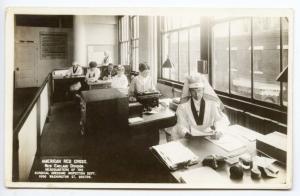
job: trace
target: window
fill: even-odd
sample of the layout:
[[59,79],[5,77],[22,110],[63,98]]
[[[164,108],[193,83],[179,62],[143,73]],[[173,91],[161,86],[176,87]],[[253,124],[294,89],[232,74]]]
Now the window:
[[234,94],[247,97],[251,97],[251,54],[250,50],[251,46],[251,20],[249,18],[245,19],[237,20],[230,22],[230,85],[231,93]]
[[191,40],[189,43],[189,66],[189,71],[190,73],[194,73],[198,71],[197,68],[197,61],[202,58],[200,56],[201,51],[200,44],[200,27],[196,27],[198,28],[191,28],[189,34],[189,40]]
[[139,45],[139,17],[137,16],[133,16],[132,19],[132,32],[133,30],[132,39],[132,64],[133,70],[137,71],[138,70],[139,60],[139,49],[138,51]]
[[120,63],[124,65],[131,65],[133,70],[138,70],[139,58],[139,49],[138,51],[139,45],[139,17],[137,16],[124,16],[120,18],[119,23],[119,35],[120,55]]
[[288,63],[288,22],[286,18],[272,17],[258,17],[252,18],[248,17],[229,20],[215,23],[212,28],[212,78],[213,86],[216,90],[239,97],[243,97],[254,102],[268,102],[274,105],[286,105],[287,95],[287,88],[286,83],[281,83],[275,80],[281,71]]
[[172,63],[174,67],[172,68],[165,68],[161,67],[161,78],[178,82],[183,82],[186,76],[193,72],[197,72],[197,63],[200,59],[200,18],[191,17],[162,17],[161,20],[161,34],[162,58],[161,65],[169,58]]
[[216,24],[213,28],[213,56],[212,60],[213,66],[212,73],[214,74],[213,77],[213,87],[217,90],[225,92],[229,92],[229,56],[229,24],[227,21],[226,23]]
[[[282,18],[281,22],[282,32],[282,70],[286,67],[288,66],[288,19],[286,18]],[[283,82],[282,85],[282,92],[283,92],[282,96],[283,101],[283,105],[287,106],[288,88],[288,87],[287,83]]]
[[120,30],[119,39],[120,49],[121,47],[120,53],[121,59],[121,64],[125,65],[129,65],[130,63],[130,41],[129,36],[130,32],[129,23],[129,16],[124,16],[120,19],[119,24]]
[[280,72],[280,18],[265,18],[253,18],[253,29],[255,29],[253,32],[253,78],[254,82],[253,93],[255,99],[273,103],[279,104],[280,100],[279,98],[280,94],[280,83],[276,81],[276,78]]

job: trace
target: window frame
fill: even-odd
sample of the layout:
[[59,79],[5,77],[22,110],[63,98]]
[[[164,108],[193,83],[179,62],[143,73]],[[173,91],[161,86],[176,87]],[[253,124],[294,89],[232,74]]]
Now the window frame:
[[[251,60],[250,65],[251,63],[251,97],[246,97],[238,95],[231,93],[230,85],[231,75],[230,70],[229,73],[229,93],[225,92],[214,89],[217,94],[239,100],[248,102],[253,104],[272,109],[275,109],[286,113],[287,112],[287,108],[288,107],[283,104],[283,82],[280,82],[279,103],[279,104],[267,102],[260,100],[254,98],[254,90],[253,57],[253,52],[254,54],[253,45],[253,18],[255,17],[240,17],[236,18],[230,18],[214,21],[210,27],[210,32],[212,32],[212,29],[215,24],[223,23],[225,22],[229,22],[229,49],[230,47],[231,40],[230,31],[231,25],[230,25],[232,21],[238,20],[246,18],[250,18],[251,22],[250,29],[251,27],[251,51],[250,49]],[[279,50],[280,55],[279,59],[280,73],[283,69],[282,52],[283,52],[282,29],[282,23],[283,17],[279,17],[280,31],[279,30],[280,42],[280,52]],[[209,58],[210,59],[209,64],[209,68],[211,71],[213,67],[212,62],[212,51],[210,51]],[[210,40],[210,48],[212,48],[213,40],[213,36],[211,36],[209,42]],[[231,66],[230,57],[230,49],[228,53],[229,57],[229,71]],[[212,85],[213,76],[212,78],[212,73],[210,73],[210,82]]]
[[[118,21],[119,23],[119,28],[118,33],[119,37],[118,41],[120,58],[119,59],[119,63],[122,64],[122,57],[123,59],[122,52],[122,47],[124,44],[127,45],[129,54],[127,54],[129,58],[128,61],[129,66],[131,71],[135,65],[133,65],[134,59],[136,56],[133,55],[137,55],[137,60],[138,59],[139,51],[139,16],[135,15],[132,16],[128,15],[123,15],[125,16],[120,16]],[[126,28],[128,28],[126,33],[128,34],[127,37],[129,39],[123,40],[122,34],[123,35],[124,34],[124,30],[122,24],[122,20],[124,17],[128,17],[128,23]],[[136,20],[136,27],[134,24],[134,20]],[[134,54],[133,52],[135,49],[136,53]],[[138,44],[133,44],[136,43]]]
[[[185,31],[187,31],[188,39],[187,48],[188,46],[188,73],[189,75],[191,70],[190,53],[191,55],[190,46],[191,39],[190,33],[191,29],[196,28],[200,28],[199,39],[200,37],[199,41],[200,55],[199,53],[200,59],[198,60],[201,60],[201,26],[202,28],[201,20],[202,20],[199,16],[199,24],[187,25],[189,26],[174,28],[170,30],[163,30],[160,24],[159,32],[160,40],[159,45],[161,46],[160,49],[160,56],[158,74],[158,79],[159,81],[163,81],[164,83],[168,82],[173,85],[176,84],[176,86],[184,85],[182,84],[184,83],[180,81],[180,55],[180,48],[179,50],[180,44],[180,32]],[[175,33],[177,34],[178,52],[177,50],[178,55],[177,60],[178,64],[178,68],[177,75],[178,80],[173,80],[170,78],[163,78],[162,73],[163,75],[163,70],[162,66],[163,62],[163,37],[167,34],[172,34],[170,33]],[[161,17],[159,22],[165,24],[165,17]]]

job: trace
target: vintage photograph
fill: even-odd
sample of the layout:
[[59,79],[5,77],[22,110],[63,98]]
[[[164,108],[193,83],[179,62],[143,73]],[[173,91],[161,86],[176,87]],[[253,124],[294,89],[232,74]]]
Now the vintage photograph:
[[289,74],[293,68],[293,17],[292,10],[286,9],[275,10],[269,9],[210,10],[186,8],[181,11],[177,8],[139,9],[106,9],[63,10],[47,9],[43,10],[10,8],[7,13],[6,30],[6,78],[8,89],[6,118],[10,120],[6,130],[6,187],[22,187],[87,188],[219,189],[290,189],[292,184],[291,95]]

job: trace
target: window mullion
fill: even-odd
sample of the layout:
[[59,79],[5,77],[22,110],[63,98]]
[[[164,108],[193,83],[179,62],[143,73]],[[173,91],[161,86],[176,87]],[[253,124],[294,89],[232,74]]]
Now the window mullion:
[[229,58],[228,57],[229,66],[228,64],[229,68],[229,94],[231,94],[231,45],[230,40],[231,42],[230,38],[231,40],[231,29],[230,31],[231,22],[229,22],[228,25],[228,35],[229,33],[228,38],[228,52]]
[[[283,47],[282,32],[282,17],[280,17],[279,21],[280,19],[280,73],[282,72],[283,68],[283,62],[282,57]],[[283,106],[283,84],[280,80],[280,105]]]
[[251,100],[255,99],[254,98],[254,76],[253,72],[254,68],[253,64],[254,60],[253,62],[253,57],[254,53],[253,55],[254,50],[253,43],[253,18],[251,17],[250,31],[251,41],[251,48],[250,46],[251,50],[250,49],[251,57],[251,63],[250,61],[251,67]]
[[180,54],[179,46],[180,45],[179,42],[180,37],[179,39],[180,34],[178,30],[177,34],[178,48],[177,47],[178,57],[178,68],[177,72],[178,80],[176,81],[179,81],[179,71],[180,69],[179,70],[180,64],[180,55],[179,52]]

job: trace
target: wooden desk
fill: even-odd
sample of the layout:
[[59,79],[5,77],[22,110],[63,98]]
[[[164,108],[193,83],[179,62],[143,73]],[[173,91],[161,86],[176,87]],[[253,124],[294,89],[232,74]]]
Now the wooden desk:
[[53,102],[59,102],[66,101],[70,101],[72,98],[68,93],[71,85],[77,82],[81,82],[83,85],[85,78],[85,76],[81,75],[83,76],[71,76],[67,77],[61,76],[53,76],[52,85],[53,98]]
[[[228,164],[216,170],[220,177],[220,179],[200,178],[206,175],[207,177],[206,173],[202,173],[206,170],[193,170],[198,168],[203,167],[201,161],[207,156],[213,154],[221,155],[226,156],[227,152],[220,147],[216,145],[204,138],[194,138],[190,139],[183,139],[179,140],[183,145],[187,147],[199,157],[200,163],[192,166],[187,169],[182,169],[175,171],[169,171],[178,182],[182,182],[183,172],[192,172],[189,174],[192,174],[189,180],[193,182],[193,187],[198,188],[249,188],[253,187],[262,188],[273,188],[279,185],[284,185],[286,181],[286,171],[285,166],[280,165],[276,165],[279,169],[279,174],[277,178],[262,178],[258,180],[252,180],[250,171],[244,171],[244,176],[242,180],[236,180],[230,179],[230,173],[229,171],[230,167]],[[254,155],[259,154],[259,152],[254,149]],[[256,141],[253,141],[255,146]],[[257,137],[261,137],[258,134]],[[218,184],[217,182],[223,182]],[[165,166],[166,170],[168,168]]]
[[88,88],[89,90],[96,89],[100,89],[111,88],[111,80],[98,80],[95,82],[87,82]]
[[164,107],[160,105],[161,111],[160,109],[158,113],[152,114],[143,114],[142,119],[143,117],[143,121],[138,122],[129,124],[129,128],[132,139],[132,143],[138,145],[138,147],[147,149],[147,151],[150,146],[157,145],[159,142],[159,129],[161,129],[173,126],[176,124],[177,120],[175,113],[175,112],[168,108],[169,107],[164,108]]

